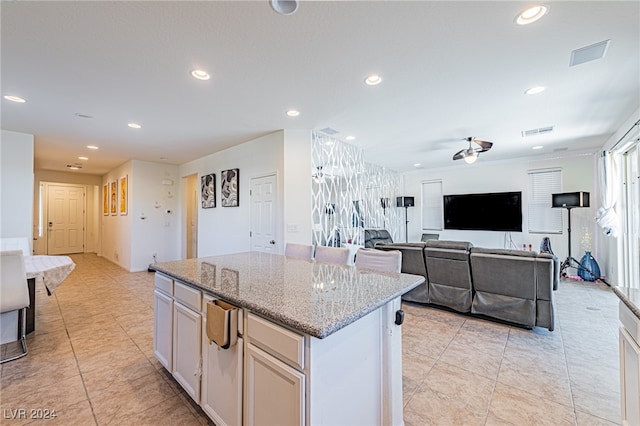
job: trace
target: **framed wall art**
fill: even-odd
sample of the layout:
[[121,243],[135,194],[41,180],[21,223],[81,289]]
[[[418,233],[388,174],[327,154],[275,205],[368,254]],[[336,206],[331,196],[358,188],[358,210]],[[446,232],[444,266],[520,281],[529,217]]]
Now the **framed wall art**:
[[239,206],[239,169],[234,169],[226,170],[221,172],[221,201],[222,207],[234,207]]
[[207,209],[216,207],[216,177],[214,173],[201,176],[201,196],[202,208]]
[[103,185],[103,215],[109,215],[109,185],[108,183]]
[[128,174],[119,179],[119,188],[120,194],[119,211],[120,215],[127,215],[128,211]]
[[117,181],[112,181],[110,184],[110,211],[111,215],[117,215]]

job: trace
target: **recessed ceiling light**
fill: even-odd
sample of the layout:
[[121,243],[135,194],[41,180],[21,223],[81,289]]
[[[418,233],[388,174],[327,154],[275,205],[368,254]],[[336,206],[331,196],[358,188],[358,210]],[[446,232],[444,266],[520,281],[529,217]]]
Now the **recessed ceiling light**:
[[351,141],[356,139],[355,136],[351,135],[347,136],[346,135],[345,140]]
[[415,163],[414,166],[416,168],[420,168],[422,166],[421,163]]
[[541,149],[544,147],[541,145],[537,145],[539,146],[533,146],[532,149],[535,150]]
[[140,129],[141,127],[142,126],[136,123],[130,123],[129,122],[128,127],[135,129]]
[[93,145],[89,145],[85,147],[89,148],[87,149],[97,150],[100,148],[98,147]]
[[5,94],[4,99],[14,102],[19,103],[25,103],[26,101],[26,100],[20,97],[11,95],[6,95]]
[[534,22],[538,20],[548,13],[549,9],[549,5],[536,5],[526,9],[516,16],[515,22],[520,25],[526,25]]
[[287,116],[292,117],[296,117],[300,115],[300,112],[292,109],[293,110],[289,110],[286,112]]
[[208,80],[210,79],[210,75],[205,71],[200,69],[195,69],[191,71],[191,75],[195,78],[201,80]]
[[365,78],[365,84],[373,86],[373,85],[377,85],[381,83],[382,82],[382,78],[379,75],[375,74],[371,74]]
[[80,160],[85,160],[85,161],[89,159],[89,158],[85,156],[81,156],[77,158]]
[[542,86],[536,86],[526,90],[524,93],[528,95],[531,95],[538,94],[546,90],[546,87]]

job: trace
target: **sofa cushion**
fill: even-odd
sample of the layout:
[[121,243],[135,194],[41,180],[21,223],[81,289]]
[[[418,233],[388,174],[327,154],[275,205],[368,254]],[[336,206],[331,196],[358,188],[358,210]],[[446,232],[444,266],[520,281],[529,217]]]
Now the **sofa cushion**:
[[425,254],[427,257],[438,258],[442,258],[451,260],[468,261],[469,250],[474,246],[469,242],[439,240],[426,240]]
[[509,249],[505,249],[485,248],[473,247],[471,250],[472,253],[478,253],[489,254],[510,256],[525,257],[535,258],[538,254],[533,251],[513,250]]

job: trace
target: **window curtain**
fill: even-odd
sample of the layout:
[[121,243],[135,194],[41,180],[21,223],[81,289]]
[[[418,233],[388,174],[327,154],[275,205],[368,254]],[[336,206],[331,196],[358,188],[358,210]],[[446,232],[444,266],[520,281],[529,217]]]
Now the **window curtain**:
[[618,216],[614,207],[618,199],[620,191],[620,182],[615,158],[613,154],[604,150],[598,164],[598,172],[600,183],[601,206],[598,210],[596,220],[606,236],[617,237],[619,229]]

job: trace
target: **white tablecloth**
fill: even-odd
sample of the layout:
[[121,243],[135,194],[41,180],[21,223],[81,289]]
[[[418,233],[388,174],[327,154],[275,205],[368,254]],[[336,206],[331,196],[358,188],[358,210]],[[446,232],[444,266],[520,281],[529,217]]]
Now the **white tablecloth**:
[[24,256],[27,278],[32,278],[43,277],[44,283],[49,293],[53,292],[67,277],[75,268],[75,264],[69,256],[48,256],[40,255],[38,256]]

